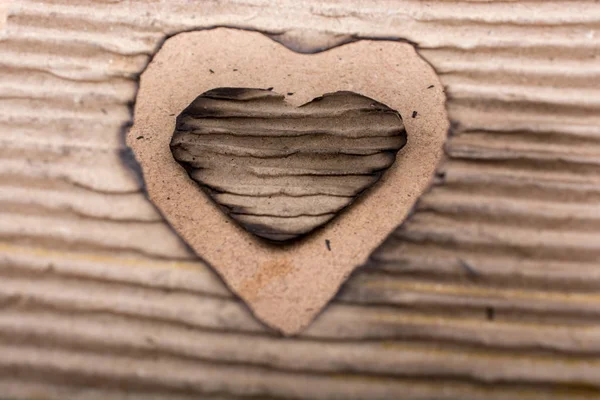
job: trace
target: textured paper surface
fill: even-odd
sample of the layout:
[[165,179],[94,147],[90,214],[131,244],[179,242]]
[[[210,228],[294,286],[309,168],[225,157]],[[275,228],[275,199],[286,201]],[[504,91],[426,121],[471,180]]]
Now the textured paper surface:
[[[12,2],[0,47],[0,392],[3,398],[18,400],[195,400],[199,399],[358,400],[459,400],[597,400],[600,396],[600,239],[600,61],[600,6],[596,0],[468,1],[373,0],[368,2],[328,0],[125,1],[21,0]],[[411,40],[419,53],[436,70],[445,89],[452,132],[445,144],[446,160],[437,167],[435,184],[423,195],[412,213],[369,258],[368,267],[356,271],[318,317],[298,337],[284,338],[261,324],[211,269],[187,248],[143,194],[143,189],[118,156],[123,149],[123,128],[132,121],[130,107],[136,100],[138,78],[165,38],[177,33],[219,26],[239,27],[275,34],[289,46],[314,49],[347,39]]]
[[[134,125],[126,138],[142,168],[149,197],[173,227],[201,258],[210,263],[262,321],[288,334],[295,333],[307,325],[334,294],[351,271],[366,261],[367,257],[404,218],[432,178],[448,128],[441,86],[430,66],[417,56],[411,44],[364,40],[349,44],[325,52],[309,55],[295,53],[258,33],[224,29],[179,34],[166,42],[142,76],[135,110]],[[338,217],[300,242],[284,246],[270,244],[253,236],[228,219],[197,186],[174,160],[169,148],[176,116],[200,94],[209,89],[225,86],[271,88],[280,93],[288,93],[286,100],[293,105],[301,105],[322,94],[342,90],[350,90],[375,99],[399,111],[407,128],[408,143],[398,154],[395,163],[378,183]]]

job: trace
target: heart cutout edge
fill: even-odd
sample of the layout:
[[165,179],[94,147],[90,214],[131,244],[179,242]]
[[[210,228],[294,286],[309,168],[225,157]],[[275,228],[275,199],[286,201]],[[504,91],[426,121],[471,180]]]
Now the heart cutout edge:
[[186,171],[188,175],[222,211],[252,234],[276,243],[283,243],[299,239],[328,223],[352,204],[375,184],[395,161],[398,152],[407,142],[406,130],[399,112],[376,100],[352,91],[338,91],[321,95],[297,107],[285,102],[285,96],[268,89],[231,87],[220,87],[206,91],[195,98],[177,117],[170,148],[174,158]]

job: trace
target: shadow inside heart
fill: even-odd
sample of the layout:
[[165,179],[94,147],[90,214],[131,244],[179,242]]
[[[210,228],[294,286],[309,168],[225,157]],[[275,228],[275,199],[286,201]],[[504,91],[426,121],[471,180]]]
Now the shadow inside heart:
[[340,91],[326,94],[298,107],[289,106],[282,95],[267,89],[233,88],[222,87],[203,92],[178,116],[170,147],[174,158],[222,210],[247,230],[257,236],[278,242],[296,239],[327,223],[375,183],[395,161],[396,153],[406,144],[407,136],[400,114],[389,107],[368,97],[349,91]]

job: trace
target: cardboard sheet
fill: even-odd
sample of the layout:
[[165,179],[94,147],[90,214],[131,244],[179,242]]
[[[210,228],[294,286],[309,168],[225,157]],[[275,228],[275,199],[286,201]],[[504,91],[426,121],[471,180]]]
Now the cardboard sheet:
[[[179,34],[166,41],[142,76],[135,109],[134,124],[127,135],[127,140],[142,168],[149,197],[173,227],[198,255],[215,268],[230,288],[242,298],[262,321],[286,334],[293,334],[306,327],[334,294],[352,270],[365,262],[369,255],[402,221],[431,181],[435,167],[440,159],[448,127],[442,87],[431,67],[418,56],[411,44],[385,41],[359,41],[316,54],[298,54],[259,33],[220,28],[211,30]],[[271,244],[252,235],[230,220],[198,187],[174,159],[169,148],[176,116],[197,96],[207,90],[223,86],[238,87],[271,88],[280,93],[287,93],[286,101],[297,106],[325,93],[341,90],[350,90],[375,99],[399,111],[407,128],[408,143],[398,154],[396,161],[380,182],[333,221],[299,242],[284,246]]]

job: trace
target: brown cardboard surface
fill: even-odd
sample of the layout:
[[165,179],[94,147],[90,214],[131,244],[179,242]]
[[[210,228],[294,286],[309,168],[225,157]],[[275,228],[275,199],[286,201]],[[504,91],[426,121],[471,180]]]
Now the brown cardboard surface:
[[[411,45],[397,42],[361,41],[345,45],[325,52],[309,55],[295,53],[259,33],[220,28],[212,30],[180,34],[166,41],[142,76],[135,109],[134,124],[127,136],[127,143],[133,150],[142,168],[149,197],[173,227],[201,258],[210,263],[262,321],[288,334],[296,333],[307,325],[335,293],[352,270],[366,261],[367,257],[405,217],[431,180],[441,154],[448,127],[442,88],[433,70],[415,52]],[[284,246],[272,245],[254,237],[229,220],[204,194],[173,159],[169,146],[176,116],[197,96],[207,90],[222,86],[269,88],[281,93],[294,93],[285,99],[292,105],[301,105],[322,94],[342,90],[350,90],[375,99],[399,111],[407,128],[408,143],[398,154],[396,161],[380,182],[337,218],[302,241]]]
[[[600,272],[600,67],[600,7],[596,0],[517,1],[311,0],[130,1],[24,0],[12,2],[0,46],[0,392],[4,398],[24,400],[105,399],[149,400],[214,398],[241,399],[462,399],[595,400],[600,398],[600,296]],[[422,195],[414,211],[369,258],[368,267],[357,270],[323,311],[298,337],[284,338],[262,325],[211,269],[188,249],[143,194],[143,189],[119,156],[124,147],[122,127],[133,121],[129,108],[136,100],[138,77],[166,37],[180,32],[217,27],[240,27],[273,35],[291,48],[306,51],[354,39],[407,40],[417,44],[417,52],[434,67],[445,89],[452,134],[445,143],[445,161],[437,167],[435,184]]]

